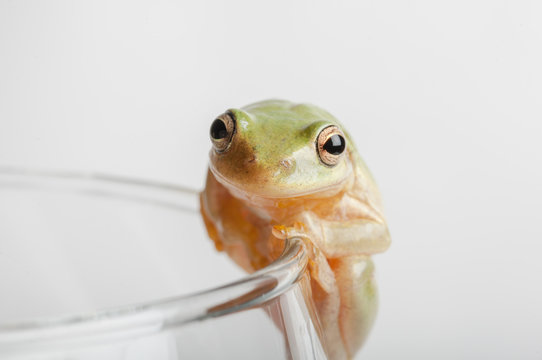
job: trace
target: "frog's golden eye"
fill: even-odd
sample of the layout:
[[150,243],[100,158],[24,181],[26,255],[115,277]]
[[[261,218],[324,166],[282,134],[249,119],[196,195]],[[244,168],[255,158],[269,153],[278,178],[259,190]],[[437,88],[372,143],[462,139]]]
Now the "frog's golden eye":
[[318,154],[320,158],[323,163],[329,166],[333,166],[337,164],[346,147],[344,135],[341,131],[337,126],[332,125],[323,129],[320,133],[317,138],[316,145]]
[[214,147],[217,152],[223,152],[228,149],[232,139],[235,129],[235,121],[234,116],[231,112],[227,112],[217,117],[213,122],[210,128],[210,137]]

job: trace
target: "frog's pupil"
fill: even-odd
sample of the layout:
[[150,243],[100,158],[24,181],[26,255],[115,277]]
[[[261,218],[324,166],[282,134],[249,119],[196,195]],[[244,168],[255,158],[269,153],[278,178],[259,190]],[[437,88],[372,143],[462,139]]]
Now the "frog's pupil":
[[212,124],[210,130],[210,134],[212,138],[218,140],[226,138],[228,136],[228,132],[225,124],[222,120],[218,119],[216,119]]
[[333,155],[338,155],[342,153],[344,151],[345,147],[345,141],[343,137],[340,135],[336,134],[332,136],[326,141],[326,142],[323,147],[324,150]]

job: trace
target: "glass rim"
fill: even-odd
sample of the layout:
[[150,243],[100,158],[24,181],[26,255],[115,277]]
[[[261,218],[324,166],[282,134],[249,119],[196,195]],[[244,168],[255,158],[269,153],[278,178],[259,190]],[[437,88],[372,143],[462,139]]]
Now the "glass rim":
[[[167,328],[218,317],[260,306],[286,292],[304,276],[308,261],[307,251],[303,242],[299,237],[285,240],[285,247],[279,258],[266,267],[235,281],[192,293],[111,308],[98,309],[91,313],[64,315],[41,318],[35,320],[7,323],[0,323],[0,346],[26,343],[35,340],[50,342],[64,341],[68,338],[75,339],[91,334],[95,335],[97,330],[103,335],[110,332],[125,332],[129,329],[140,328],[141,331],[130,331],[129,337],[140,335],[142,331],[161,331]],[[111,185],[129,188],[151,190],[161,194],[197,196],[198,192],[192,189],[176,185],[106,174],[28,169],[17,167],[0,166],[0,180],[22,179],[30,183],[26,186],[39,185],[43,179],[60,180],[69,185],[80,184],[76,193],[91,193],[102,185]],[[161,204],[160,199],[143,199],[131,198],[136,201],[153,201]],[[115,190],[106,195],[116,196]]]

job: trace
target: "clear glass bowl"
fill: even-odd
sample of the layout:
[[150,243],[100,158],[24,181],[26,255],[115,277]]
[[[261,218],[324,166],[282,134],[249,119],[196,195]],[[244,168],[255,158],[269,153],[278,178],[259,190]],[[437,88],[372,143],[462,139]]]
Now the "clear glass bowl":
[[199,216],[197,193],[180,187],[101,175],[42,172],[0,167],[0,359],[157,359],[325,359],[319,337],[319,327],[310,298],[307,294],[308,280],[305,270],[307,260],[303,243],[295,239],[289,240],[281,257],[262,271],[246,276],[223,254],[217,253],[206,234]]

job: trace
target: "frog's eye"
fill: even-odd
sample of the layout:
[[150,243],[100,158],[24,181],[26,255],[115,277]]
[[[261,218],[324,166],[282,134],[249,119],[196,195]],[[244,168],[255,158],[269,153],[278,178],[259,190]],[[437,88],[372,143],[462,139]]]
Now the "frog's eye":
[[332,125],[323,129],[318,136],[316,143],[318,154],[320,158],[323,163],[329,166],[333,166],[337,164],[339,160],[341,155],[344,151],[346,147],[346,144],[344,136],[340,129],[336,126]]
[[217,152],[222,152],[226,150],[229,146],[235,130],[235,120],[233,114],[228,112],[221,115],[214,120],[210,128],[210,137],[214,147]]

